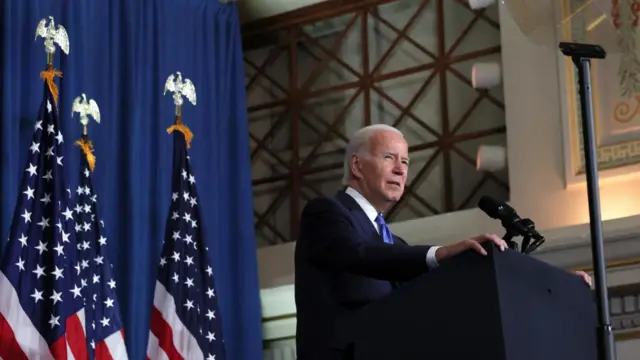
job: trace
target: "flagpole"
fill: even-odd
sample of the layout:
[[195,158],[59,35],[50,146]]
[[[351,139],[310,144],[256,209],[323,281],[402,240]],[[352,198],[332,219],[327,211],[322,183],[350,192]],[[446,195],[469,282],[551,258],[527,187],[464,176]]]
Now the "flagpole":
[[175,115],[174,125],[178,126],[180,125],[184,125],[182,121],[182,104],[176,104]]

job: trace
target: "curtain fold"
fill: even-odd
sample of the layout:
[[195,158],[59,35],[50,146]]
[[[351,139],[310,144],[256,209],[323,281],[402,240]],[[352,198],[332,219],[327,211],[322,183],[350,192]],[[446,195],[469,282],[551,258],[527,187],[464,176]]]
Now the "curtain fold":
[[41,93],[39,73],[47,63],[42,39],[33,40],[39,19],[51,16],[68,31],[70,42],[70,55],[56,53],[55,67],[64,73],[59,81],[61,118],[67,157],[65,161],[71,188],[77,183],[79,149],[72,144],[82,135],[78,117],[71,117],[71,103],[84,92],[100,106],[101,123],[90,122],[89,135],[94,144],[97,161],[93,179],[108,238],[111,242],[111,259],[117,272],[118,293],[125,325],[125,334],[130,358],[142,358],[145,354],[155,279],[170,199],[172,138],[165,131],[173,122],[175,108],[170,94],[163,95],[164,82],[171,73],[181,70],[183,77],[192,79],[197,91],[197,106],[184,102],[183,119],[194,133],[190,155],[199,189],[205,232],[214,269],[228,359],[262,359],[261,320],[253,221],[248,130],[245,100],[243,59],[236,3],[223,4],[212,0],[121,0],[95,1],[7,0],[2,3],[2,35],[0,132],[2,153],[0,159],[0,227],[3,247],[8,232]]

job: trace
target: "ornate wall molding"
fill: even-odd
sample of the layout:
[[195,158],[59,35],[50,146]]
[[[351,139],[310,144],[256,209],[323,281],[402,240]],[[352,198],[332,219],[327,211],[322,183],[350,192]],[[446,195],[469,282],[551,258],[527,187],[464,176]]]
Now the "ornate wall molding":
[[[592,62],[592,80],[594,92],[594,118],[596,124],[597,160],[601,171],[600,178],[604,179],[635,173],[640,170],[640,98],[640,81],[634,76],[638,62],[638,53],[636,48],[637,26],[633,19],[636,15],[635,1],[614,1],[614,25],[622,36],[619,42],[621,53],[609,53],[606,59]],[[563,129],[565,164],[565,175],[567,187],[585,182],[583,145],[581,134],[581,114],[577,81],[577,70],[569,58],[557,53],[560,69],[560,83],[562,91]],[[579,0],[564,0],[556,3],[556,12],[559,18],[570,20],[564,22],[557,34],[558,41],[589,42],[585,24],[591,22],[586,12],[577,11],[584,3]]]

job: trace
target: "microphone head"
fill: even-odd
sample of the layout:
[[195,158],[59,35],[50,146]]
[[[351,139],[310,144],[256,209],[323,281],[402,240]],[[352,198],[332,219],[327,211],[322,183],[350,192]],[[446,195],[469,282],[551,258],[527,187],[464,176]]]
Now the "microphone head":
[[513,209],[503,202],[501,202],[487,195],[481,197],[478,203],[478,207],[490,217],[496,219],[503,220],[504,215],[510,213],[514,213]]
[[498,211],[497,210],[499,206],[498,202],[494,199],[486,195],[481,197],[478,203],[478,207],[490,217],[496,219],[497,219],[498,215]]

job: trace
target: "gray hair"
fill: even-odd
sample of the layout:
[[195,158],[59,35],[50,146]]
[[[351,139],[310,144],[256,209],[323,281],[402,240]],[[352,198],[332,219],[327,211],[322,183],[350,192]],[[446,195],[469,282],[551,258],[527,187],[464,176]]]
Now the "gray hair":
[[383,124],[373,124],[359,129],[351,138],[346,147],[345,152],[343,168],[343,172],[342,185],[347,186],[351,178],[350,164],[352,155],[367,156],[362,154],[362,149],[369,144],[370,139],[373,134],[379,131],[391,131],[403,135],[401,131],[389,125]]

